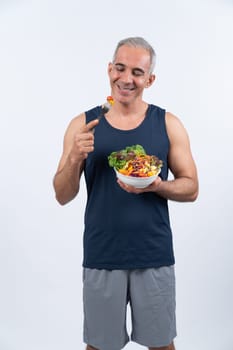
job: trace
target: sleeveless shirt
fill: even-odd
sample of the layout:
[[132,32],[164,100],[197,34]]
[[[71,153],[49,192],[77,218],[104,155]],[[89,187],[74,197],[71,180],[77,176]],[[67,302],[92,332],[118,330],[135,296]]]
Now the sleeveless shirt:
[[[149,104],[145,118],[139,126],[130,130],[122,130],[115,128],[109,124],[105,117],[102,117],[95,129],[94,151],[89,154],[85,162],[84,173],[87,189],[87,201],[84,219],[84,230],[83,243],[84,247],[83,262],[83,267],[102,269],[138,269],[174,265],[174,258],[172,238],[167,200],[154,193],[150,192],[139,194],[133,194],[125,191],[117,184],[114,169],[108,165],[108,156],[111,152],[123,149],[127,146],[138,144],[143,146],[147,154],[155,155],[164,162],[160,175],[162,180],[166,180],[168,175],[168,167],[167,160],[169,148],[169,142],[165,122],[165,110],[157,106]],[[98,106],[86,112],[86,123],[98,117],[102,108]]]

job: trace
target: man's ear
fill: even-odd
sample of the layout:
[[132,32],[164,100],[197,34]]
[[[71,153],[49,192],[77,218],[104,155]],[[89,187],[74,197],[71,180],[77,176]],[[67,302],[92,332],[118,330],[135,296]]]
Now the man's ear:
[[113,63],[111,62],[109,62],[107,72],[108,70],[108,74],[110,74],[113,68]]
[[147,82],[146,87],[147,88],[151,86],[154,82],[156,78],[155,74],[150,74],[150,75]]

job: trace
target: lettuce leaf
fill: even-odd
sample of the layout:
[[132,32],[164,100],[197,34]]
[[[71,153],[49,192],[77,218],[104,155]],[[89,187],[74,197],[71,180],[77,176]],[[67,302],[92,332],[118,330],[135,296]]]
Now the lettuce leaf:
[[108,157],[108,162],[110,167],[113,167],[117,169],[122,169],[130,159],[132,159],[137,156],[143,155],[147,154],[142,146],[137,144],[137,145],[128,146],[124,149],[119,151],[112,152]]

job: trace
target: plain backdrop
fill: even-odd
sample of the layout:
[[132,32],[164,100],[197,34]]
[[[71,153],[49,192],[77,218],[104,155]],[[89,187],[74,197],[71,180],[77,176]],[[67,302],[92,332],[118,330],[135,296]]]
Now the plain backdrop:
[[[144,36],[157,51],[156,82],[144,95],[145,101],[161,106],[179,117],[189,133],[193,154],[198,168],[200,183],[200,194],[196,203],[181,203],[169,202],[176,259],[178,336],[176,340],[177,350],[231,350],[233,346],[233,271],[233,226],[232,222],[233,208],[232,194],[233,102],[233,0],[145,0],[91,1],[65,0],[0,0],[0,9],[0,208],[0,350],[73,350],[84,349],[82,338],[82,236],[86,191],[83,179],[80,194],[74,201],[62,207],[55,201],[52,180],[61,154],[64,132],[71,119],[78,114],[98,104],[102,104],[110,93],[107,74],[107,65],[119,40],[129,36]],[[130,343],[125,347],[129,350],[144,349],[135,343]],[[128,326],[130,331],[130,320],[128,315]]]

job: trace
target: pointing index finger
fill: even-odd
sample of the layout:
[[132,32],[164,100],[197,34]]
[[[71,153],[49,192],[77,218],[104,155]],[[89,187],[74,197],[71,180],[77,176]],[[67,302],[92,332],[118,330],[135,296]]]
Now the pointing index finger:
[[84,132],[88,132],[92,131],[99,122],[99,120],[97,119],[95,119],[91,121],[84,126]]

